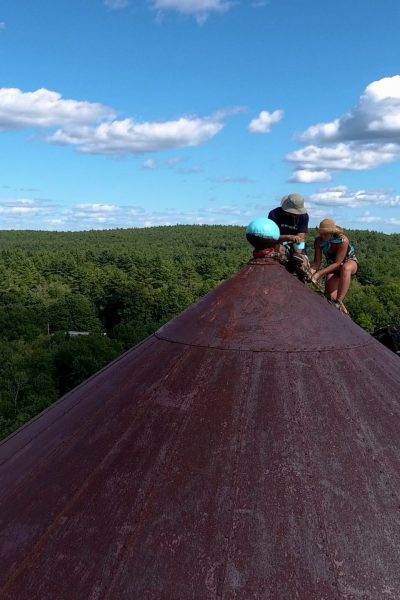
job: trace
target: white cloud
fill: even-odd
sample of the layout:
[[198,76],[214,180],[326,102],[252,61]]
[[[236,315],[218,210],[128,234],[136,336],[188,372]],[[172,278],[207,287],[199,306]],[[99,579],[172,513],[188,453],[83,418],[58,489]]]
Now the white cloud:
[[381,191],[351,190],[345,186],[339,186],[331,188],[324,189],[310,195],[308,199],[308,204],[312,206],[325,206],[336,207],[341,206],[351,208],[357,208],[371,205],[383,207],[400,207],[400,195],[393,195],[386,191]]
[[24,227],[26,219],[41,219],[48,215],[51,215],[54,209],[54,205],[48,201],[44,200],[39,200],[21,198],[11,199],[0,200],[0,215],[4,228],[13,228],[20,222]]
[[[78,203],[67,208],[49,200],[20,198],[16,199],[0,200],[0,214],[3,229],[31,229],[72,230],[103,229],[133,227],[143,227],[180,224],[209,224],[246,225],[258,211],[267,212],[266,206],[243,206],[236,204],[225,204],[218,206],[217,201],[211,206],[183,210],[172,208],[153,210],[140,206],[109,203]],[[343,207],[363,206],[370,203],[375,210],[381,206],[394,206],[392,217],[371,215],[368,211],[363,215],[352,219],[350,223],[379,223],[382,230],[399,231],[400,221],[398,210],[400,206],[400,196],[394,196],[387,192],[379,192],[351,191],[343,186],[320,191],[319,195],[313,195],[307,204],[312,207],[311,218],[316,222],[328,216],[337,217],[334,212]]]
[[227,0],[151,0],[151,4],[154,9],[161,12],[168,11],[174,11],[195,17],[199,24],[203,24],[211,13],[223,13],[228,11],[233,5],[235,3]]
[[129,4],[129,0],[104,0],[104,5],[108,8],[115,10],[121,9],[127,7]]
[[76,126],[82,126],[97,122],[101,119],[113,117],[113,111],[102,104],[63,99],[59,93],[45,89],[39,89],[33,92],[23,92],[16,88],[0,88],[0,131],[27,128],[44,128]]
[[379,224],[388,227],[392,229],[398,227],[400,224],[400,218],[390,217],[392,218],[385,218],[381,216],[376,215],[372,215],[368,210],[362,216],[357,219],[357,223],[370,224]]
[[289,182],[298,183],[310,183],[323,182],[330,181],[332,177],[328,171],[324,170],[297,169],[293,174],[288,180]]
[[158,165],[157,161],[156,161],[153,159],[148,159],[143,162],[143,167],[144,169],[153,170],[157,169]]
[[287,155],[286,159],[299,165],[298,169],[313,170],[363,170],[375,168],[379,166],[400,160],[400,76],[396,75],[375,81],[368,85],[357,104],[352,110],[330,122],[321,123],[311,126],[299,136],[299,140],[307,145],[301,149]]
[[59,93],[45,89],[39,89],[34,92],[24,92],[15,88],[0,88],[0,132],[24,128],[47,129],[57,129],[44,139],[49,143],[64,145],[73,145],[82,153],[114,155],[138,154],[182,147],[193,147],[206,143],[222,130],[225,118],[242,110],[239,106],[222,110],[209,117],[185,116],[169,121],[159,121],[138,123],[131,118],[116,119],[113,110],[101,104],[63,99]]
[[79,204],[75,207],[84,214],[88,213],[92,215],[95,214],[101,214],[108,213],[106,214],[114,213],[119,208],[115,205],[111,204],[100,204],[96,203],[94,204]]
[[250,220],[251,212],[247,209],[234,204],[230,205],[214,206],[210,208],[201,207],[197,209],[185,210],[170,208],[158,210],[150,210],[141,206],[127,205],[119,205],[111,203],[78,203],[70,207],[66,208],[48,200],[34,199],[16,199],[12,200],[0,200],[0,215],[4,229],[47,229],[68,230],[107,229],[121,227],[142,227],[179,224],[237,224],[244,225]]
[[314,125],[306,130],[300,137],[301,141],[309,143],[316,143],[346,141],[371,141],[376,142],[391,140],[400,143],[400,75],[399,75],[372,82],[365,90],[358,103],[351,111],[331,122]]
[[341,143],[323,146],[310,145],[288,154],[286,157],[288,161],[293,162],[299,165],[298,170],[327,170],[331,171],[346,170],[366,170],[396,161],[400,159],[400,144],[391,143],[381,144],[374,143],[364,144],[360,144],[355,142]]
[[221,131],[223,124],[212,117],[201,118],[197,117],[182,117],[173,121],[137,123],[131,119],[118,120],[102,123],[96,127],[83,127],[67,129],[60,129],[48,138],[49,142],[62,145],[74,145],[82,153],[113,155],[136,154],[159,151],[174,148],[198,146],[208,141]]
[[120,207],[112,204],[101,204],[96,203],[92,204],[77,204],[73,212],[73,219],[84,222],[89,221],[101,224],[107,223],[110,225],[114,223],[120,211]]
[[279,109],[271,113],[267,111],[261,111],[257,118],[253,119],[248,126],[248,130],[252,133],[269,133],[273,125],[279,122],[283,118],[284,114],[283,110]]
[[81,205],[80,210],[76,211],[79,218],[78,222],[82,224],[82,218],[87,227],[90,223],[103,225],[106,223],[110,226],[116,227],[120,223],[122,227],[135,226],[144,227],[161,225],[184,224],[213,224],[217,223],[236,224],[247,224],[248,221],[252,214],[249,210],[236,205],[223,205],[219,207],[193,209],[187,211],[176,209],[152,210],[148,210],[140,206],[122,206],[110,205],[108,210],[100,208],[105,205],[95,205]]
[[383,218],[379,216],[371,215],[368,210],[366,211],[363,216],[362,216],[358,218],[358,222],[370,224],[373,223],[382,222]]

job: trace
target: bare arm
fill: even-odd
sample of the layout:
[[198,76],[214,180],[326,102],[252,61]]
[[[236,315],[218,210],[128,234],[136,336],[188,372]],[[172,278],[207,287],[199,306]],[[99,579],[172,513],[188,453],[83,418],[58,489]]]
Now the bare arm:
[[314,271],[318,271],[319,270],[321,265],[322,255],[320,244],[320,237],[317,237],[314,241],[314,258],[313,263],[310,268]]
[[343,241],[338,248],[337,253],[336,251],[335,261],[331,264],[325,268],[319,271],[316,274],[317,279],[325,276],[337,270],[343,262],[346,256],[348,247],[349,246],[349,242],[347,238],[343,237]]

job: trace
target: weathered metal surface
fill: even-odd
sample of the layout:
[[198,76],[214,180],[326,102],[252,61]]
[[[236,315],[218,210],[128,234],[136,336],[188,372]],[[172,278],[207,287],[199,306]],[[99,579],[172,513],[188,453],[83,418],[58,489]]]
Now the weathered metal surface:
[[236,350],[246,350],[270,352],[313,351],[338,349],[374,343],[369,335],[349,320],[339,319],[335,311],[328,307],[326,302],[312,294],[294,277],[288,277],[279,263],[270,259],[264,259],[264,263],[257,262],[251,264],[238,275],[228,280],[196,304],[159,330],[157,337],[171,341],[200,346]]
[[257,264],[247,268],[36,418],[0,445],[0,595],[2,599],[257,600],[400,599],[400,359],[277,265]]

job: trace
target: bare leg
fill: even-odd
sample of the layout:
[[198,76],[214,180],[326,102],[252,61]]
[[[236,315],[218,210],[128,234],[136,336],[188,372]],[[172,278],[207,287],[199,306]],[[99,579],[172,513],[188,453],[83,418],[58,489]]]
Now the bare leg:
[[340,274],[339,285],[337,291],[337,300],[342,303],[349,289],[351,281],[351,277],[357,272],[358,267],[357,263],[353,260],[349,260],[343,264],[340,270]]
[[335,274],[337,273],[332,273],[327,276],[325,286],[325,292],[330,295],[331,300],[335,300],[337,299],[337,295],[340,279],[339,275]]

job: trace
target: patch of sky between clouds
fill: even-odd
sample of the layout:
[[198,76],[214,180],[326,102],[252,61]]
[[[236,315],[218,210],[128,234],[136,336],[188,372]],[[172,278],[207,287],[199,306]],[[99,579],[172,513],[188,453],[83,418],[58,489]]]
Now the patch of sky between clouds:
[[125,8],[129,5],[129,0],[104,0],[104,5],[108,8],[112,10],[117,10]]
[[178,174],[183,175],[197,174],[201,173],[203,169],[200,165],[196,164],[187,164],[187,157],[183,156],[175,156],[165,159],[161,160],[157,160],[152,158],[146,159],[142,164],[142,168],[149,171],[153,171],[165,168],[170,170]]

